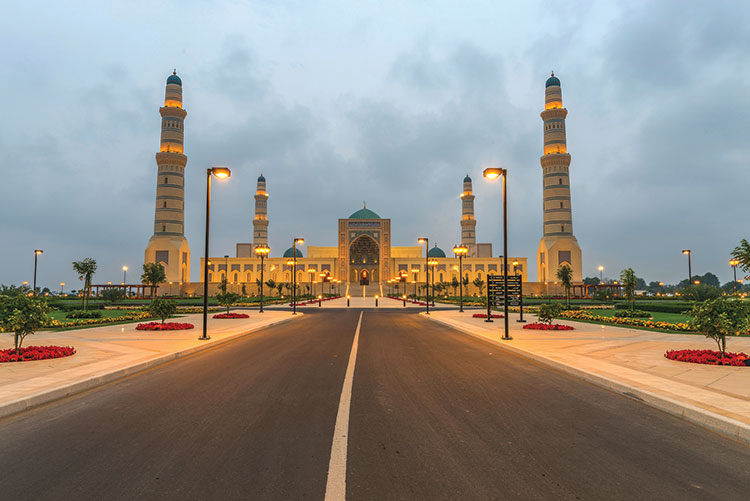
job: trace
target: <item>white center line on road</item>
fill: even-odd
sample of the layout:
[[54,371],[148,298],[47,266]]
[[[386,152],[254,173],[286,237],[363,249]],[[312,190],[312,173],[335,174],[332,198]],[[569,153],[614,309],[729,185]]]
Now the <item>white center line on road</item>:
[[325,496],[325,501],[335,501],[346,500],[346,473],[349,419],[354,373],[358,348],[358,341],[363,314],[361,311],[355,334],[341,394],[334,431],[328,473]]

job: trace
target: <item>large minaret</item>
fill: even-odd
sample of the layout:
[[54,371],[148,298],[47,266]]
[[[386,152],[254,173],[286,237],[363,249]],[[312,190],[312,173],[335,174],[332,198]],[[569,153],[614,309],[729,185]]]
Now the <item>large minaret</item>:
[[261,174],[257,181],[257,187],[255,197],[255,215],[253,221],[253,249],[260,244],[268,244],[268,226],[267,205],[268,195],[266,189],[266,178]]
[[463,182],[463,190],[460,196],[462,201],[461,235],[461,244],[466,245],[469,249],[469,256],[474,256],[476,253],[476,221],[474,215],[474,196],[472,190],[472,181],[468,174],[467,174]]
[[184,154],[184,120],[187,112],[182,108],[182,82],[175,72],[167,78],[164,106],[160,108],[161,120],[161,137],[160,150],[156,155],[158,170],[157,175],[154,231],[145,252],[145,262],[154,262],[161,263],[165,269],[168,282],[188,282],[190,271],[190,252],[187,240],[184,236],[184,174],[187,158]]
[[573,269],[573,281],[582,281],[582,257],[581,250],[573,233],[571,203],[569,168],[571,157],[567,152],[565,125],[567,110],[563,107],[560,80],[553,75],[546,81],[545,102],[545,110],[540,114],[544,124],[544,153],[540,160],[543,171],[543,236],[540,242],[537,255],[537,281],[557,281],[556,273],[559,267],[566,264]]

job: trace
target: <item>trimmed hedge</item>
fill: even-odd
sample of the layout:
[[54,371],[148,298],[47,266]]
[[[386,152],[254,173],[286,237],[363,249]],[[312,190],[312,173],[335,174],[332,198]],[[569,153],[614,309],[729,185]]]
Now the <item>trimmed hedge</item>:
[[97,319],[102,318],[102,313],[99,311],[90,311],[78,310],[69,311],[66,315],[66,318],[75,319]]
[[[636,301],[635,305],[638,310],[650,312],[673,313],[681,314],[687,311],[691,310],[693,304],[686,302],[674,303],[676,302],[668,303],[653,303]],[[615,304],[615,309],[620,310],[624,310],[629,309],[629,304],[626,302]]]

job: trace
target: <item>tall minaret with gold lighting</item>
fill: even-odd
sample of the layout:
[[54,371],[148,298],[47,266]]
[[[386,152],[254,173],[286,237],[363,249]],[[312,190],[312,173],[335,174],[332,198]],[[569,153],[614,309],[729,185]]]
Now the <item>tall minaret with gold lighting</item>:
[[557,270],[565,263],[573,269],[573,281],[582,281],[582,254],[578,242],[573,234],[569,166],[572,158],[567,151],[565,121],[568,111],[563,107],[560,81],[553,73],[546,81],[545,108],[541,115],[544,125],[544,153],[540,160],[543,172],[543,236],[540,242],[537,255],[537,280],[541,282],[557,280]]
[[257,185],[255,197],[255,215],[253,221],[253,248],[263,244],[268,245],[268,223],[267,206],[268,194],[266,190],[266,180],[262,173],[257,180]]
[[474,201],[475,197],[472,190],[472,181],[468,174],[467,174],[463,181],[463,189],[460,196],[462,207],[462,217],[460,222],[461,230],[461,244],[466,245],[469,249],[469,256],[474,256],[476,253],[476,222],[474,214]]
[[167,282],[190,282],[190,252],[187,240],[184,235],[184,174],[187,158],[184,154],[184,120],[187,114],[182,105],[182,82],[175,72],[167,78],[164,106],[160,108],[161,122],[161,137],[160,150],[156,155],[157,173],[155,211],[153,235],[150,239],[145,252],[145,263],[154,262],[162,264],[166,272]]

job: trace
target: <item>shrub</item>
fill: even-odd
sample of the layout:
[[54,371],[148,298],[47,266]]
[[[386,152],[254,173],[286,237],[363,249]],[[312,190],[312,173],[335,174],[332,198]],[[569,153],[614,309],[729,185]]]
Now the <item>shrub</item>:
[[177,309],[176,304],[168,300],[164,299],[154,299],[152,303],[150,304],[148,309],[151,314],[156,317],[161,318],[163,325],[165,320],[175,313]]
[[102,313],[99,311],[97,311],[71,310],[66,314],[66,318],[77,319],[94,319],[102,317]]
[[24,338],[28,335],[32,334],[38,329],[43,327],[49,320],[49,313],[50,309],[45,299],[33,296],[19,295],[14,296],[0,296],[0,326],[4,332],[12,332],[14,335],[14,346],[17,355]]
[[557,303],[552,303],[548,304],[543,304],[539,306],[538,318],[540,322],[549,324],[551,325],[555,318],[559,316],[562,310],[561,306]]
[[750,330],[750,303],[740,300],[720,297],[716,299],[708,300],[693,307],[689,314],[691,317],[690,324],[693,329],[702,333],[707,337],[715,340],[723,357],[726,350],[726,336],[743,334]]
[[652,314],[649,312],[641,310],[619,310],[612,315],[615,317],[621,318],[625,317],[630,318],[652,318]]

